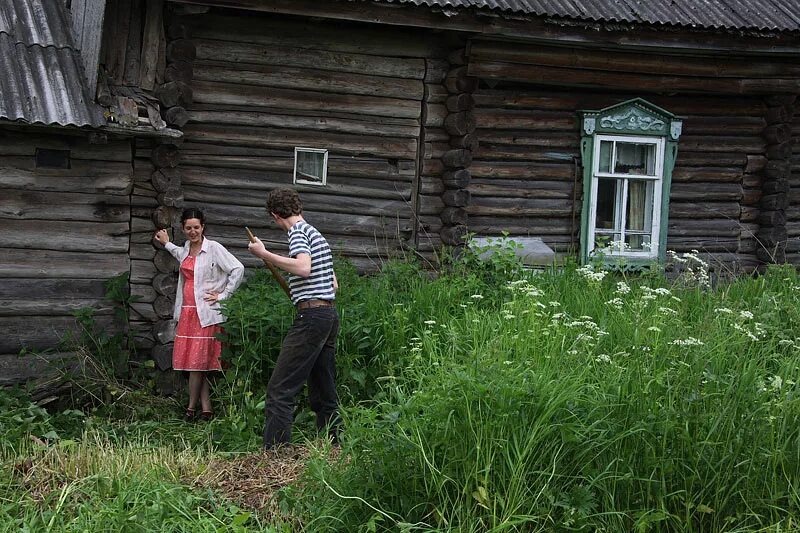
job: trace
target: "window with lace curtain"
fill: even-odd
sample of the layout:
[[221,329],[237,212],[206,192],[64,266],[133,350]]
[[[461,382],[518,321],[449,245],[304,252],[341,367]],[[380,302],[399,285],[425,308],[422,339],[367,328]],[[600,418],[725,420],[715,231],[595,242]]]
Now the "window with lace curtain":
[[622,257],[635,263],[664,259],[670,184],[682,122],[669,113],[640,99],[636,99],[599,111],[583,111],[582,149],[584,172],[584,202],[582,215],[581,256],[584,261],[598,256],[612,260]]
[[296,184],[315,185],[325,185],[327,180],[327,171],[328,153],[326,149],[305,148],[295,147],[294,177],[292,181]]

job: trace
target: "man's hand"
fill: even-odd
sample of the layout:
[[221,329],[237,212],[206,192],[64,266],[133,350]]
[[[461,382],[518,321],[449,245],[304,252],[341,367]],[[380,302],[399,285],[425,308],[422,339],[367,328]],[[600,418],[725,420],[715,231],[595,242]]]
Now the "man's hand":
[[261,258],[267,250],[261,240],[257,237],[255,237],[255,241],[248,243],[248,250],[251,254]]

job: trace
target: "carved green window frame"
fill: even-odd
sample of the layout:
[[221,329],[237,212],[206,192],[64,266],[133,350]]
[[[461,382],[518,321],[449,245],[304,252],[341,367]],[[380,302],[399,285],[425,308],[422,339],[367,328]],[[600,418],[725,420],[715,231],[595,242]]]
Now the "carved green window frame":
[[579,112],[581,120],[581,149],[583,169],[583,199],[581,221],[580,261],[585,264],[601,251],[604,261],[612,265],[623,258],[626,265],[635,266],[664,261],[666,252],[667,224],[672,173],[677,155],[677,147],[682,128],[682,119],[640,98],[636,98],[601,110],[585,110]]

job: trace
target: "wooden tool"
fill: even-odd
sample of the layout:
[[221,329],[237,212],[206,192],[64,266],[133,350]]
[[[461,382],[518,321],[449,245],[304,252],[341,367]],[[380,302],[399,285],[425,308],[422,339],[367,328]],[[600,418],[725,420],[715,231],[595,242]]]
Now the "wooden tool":
[[[274,278],[279,284],[291,301],[291,294],[290,289],[285,279],[274,265],[265,259],[262,259],[265,265],[270,271]],[[245,227],[249,238],[250,242],[255,242],[255,236],[248,227]]]

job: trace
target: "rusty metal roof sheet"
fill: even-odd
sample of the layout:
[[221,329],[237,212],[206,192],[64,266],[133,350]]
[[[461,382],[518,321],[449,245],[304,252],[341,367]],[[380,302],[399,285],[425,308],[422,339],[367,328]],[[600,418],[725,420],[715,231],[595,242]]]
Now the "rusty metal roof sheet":
[[24,123],[69,126],[101,126],[105,124],[101,108],[95,104],[90,95],[83,72],[79,51],[75,49],[68,17],[62,2],[54,0],[2,0],[0,4],[0,73],[0,118]]
[[800,2],[796,0],[381,0],[390,3],[399,3],[450,9],[469,8],[530,15],[566,18],[596,22],[620,22],[705,28],[762,30],[779,31],[800,31]]

